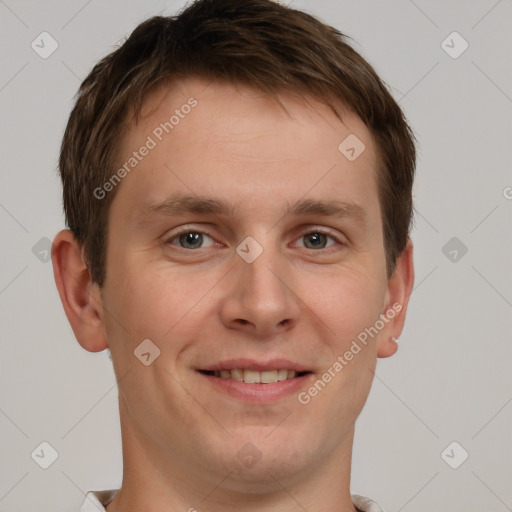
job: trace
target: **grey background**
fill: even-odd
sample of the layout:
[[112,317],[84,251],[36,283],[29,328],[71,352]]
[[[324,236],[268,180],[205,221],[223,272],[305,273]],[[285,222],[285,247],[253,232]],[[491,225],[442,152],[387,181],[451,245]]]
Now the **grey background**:
[[[389,359],[379,361],[371,395],[357,423],[351,491],[372,497],[388,511],[512,511],[512,389],[511,382],[512,236],[511,221],[512,199],[512,85],[512,4],[511,0],[430,1],[293,0],[291,4],[315,14],[354,38],[354,45],[378,70],[405,111],[419,140],[419,162],[415,189],[416,221],[412,237],[415,244],[416,283],[398,353]],[[45,260],[49,241],[64,225],[61,209],[61,191],[56,169],[60,141],[77,87],[97,60],[107,53],[144,18],[158,13],[173,14],[184,1],[47,1],[0,0],[0,60],[1,155],[0,220],[2,240],[0,255],[0,511],[78,511],[86,491],[120,486],[122,465],[115,376],[107,352],[90,354],[78,346],[62,309],[54,283],[51,263]],[[58,452],[58,459],[47,469],[42,469],[30,455],[45,440]],[[30,46],[46,30],[60,45],[48,59],[41,58]],[[456,60],[447,54],[441,43],[456,30],[470,45]],[[445,451],[445,459],[457,466],[465,449],[470,457],[455,470],[440,455],[453,440],[460,444]],[[462,49],[460,39],[447,39],[452,52]],[[452,237],[459,239],[443,250]]]

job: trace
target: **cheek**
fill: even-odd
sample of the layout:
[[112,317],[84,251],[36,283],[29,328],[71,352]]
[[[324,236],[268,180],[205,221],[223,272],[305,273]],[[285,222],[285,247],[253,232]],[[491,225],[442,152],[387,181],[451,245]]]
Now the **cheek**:
[[346,271],[343,276],[339,275],[325,281],[326,292],[315,297],[315,313],[320,318],[324,335],[319,338],[319,350],[324,353],[322,369],[318,377],[325,385],[318,382],[306,390],[305,400],[311,399],[312,406],[319,418],[329,414],[338,417],[336,425],[349,428],[351,422],[346,418],[355,418],[360,412],[369,393],[376,362],[377,342],[378,336],[368,336],[367,331],[379,318],[385,289],[379,281],[359,273]]
[[385,291],[382,281],[362,274],[350,274],[339,280],[336,305],[329,307],[330,320],[334,326],[331,349],[332,359],[327,365],[336,376],[325,397],[336,409],[346,410],[351,407],[355,415],[359,414],[369,391],[373,377],[372,371],[375,369],[378,335],[373,334],[369,335],[370,329],[379,318]]
[[168,261],[149,261],[143,254],[129,261],[118,259],[119,263],[113,272],[111,284],[108,294],[111,300],[109,305],[113,315],[124,329],[122,335],[129,334],[130,338],[139,339],[152,338],[157,344],[162,343],[170,336],[183,331],[193,317],[209,303],[204,294],[218,281],[212,273],[197,272],[190,269],[170,268]]
[[322,278],[321,283],[315,289],[315,294],[310,301],[311,307],[314,311],[323,321],[325,325],[333,335],[333,344],[337,350],[340,350],[366,328],[373,325],[379,317],[385,294],[384,280],[380,279],[375,275],[349,269],[345,269],[335,274]]

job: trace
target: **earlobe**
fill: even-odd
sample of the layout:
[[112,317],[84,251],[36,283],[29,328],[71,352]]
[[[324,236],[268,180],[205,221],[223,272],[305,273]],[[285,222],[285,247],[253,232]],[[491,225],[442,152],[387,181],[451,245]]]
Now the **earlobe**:
[[93,283],[88,269],[82,258],[81,247],[70,230],[63,230],[55,236],[52,247],[52,261],[55,281],[63,307],[76,338],[82,347],[91,352],[96,352],[108,348],[108,343],[102,317],[102,301],[97,284]]
[[389,357],[393,355],[398,349],[398,344],[395,337],[391,336],[387,336],[384,338],[380,337],[378,347],[377,356],[381,358]]
[[401,334],[404,326],[409,299],[413,289],[414,281],[413,246],[412,241],[409,239],[403,252],[397,259],[394,271],[388,282],[386,294],[382,314],[386,320],[385,325],[380,334],[378,346],[377,356],[383,358],[393,355],[398,350],[398,345],[397,340]]

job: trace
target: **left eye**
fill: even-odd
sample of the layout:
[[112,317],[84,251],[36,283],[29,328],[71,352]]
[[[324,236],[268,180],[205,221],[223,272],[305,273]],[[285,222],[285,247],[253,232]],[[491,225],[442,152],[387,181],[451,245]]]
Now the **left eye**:
[[317,231],[313,231],[303,235],[299,240],[305,240],[305,247],[315,249],[324,249],[328,247],[326,245],[329,239],[335,243],[337,241],[332,237],[324,233]]

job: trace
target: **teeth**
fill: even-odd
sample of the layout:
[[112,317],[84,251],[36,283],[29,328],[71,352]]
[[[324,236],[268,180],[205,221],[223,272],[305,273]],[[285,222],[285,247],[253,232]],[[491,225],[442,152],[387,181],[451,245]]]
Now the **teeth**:
[[273,370],[275,371],[267,371],[261,372],[261,378],[260,382],[263,383],[274,383],[278,381],[277,376],[277,370]]
[[215,371],[214,374],[217,377],[236,380],[241,382],[252,383],[260,383],[267,384],[279,382],[296,377],[297,376],[297,372],[293,370],[282,369],[266,371],[261,372],[247,369],[234,369],[232,370],[227,370]]
[[248,370],[244,370],[243,374],[243,378],[244,382],[249,383],[260,383],[261,381],[261,373],[257,371]]
[[280,381],[286,380],[288,376],[288,372],[286,369],[282,369],[277,371],[277,380]]
[[231,378],[238,381],[244,381],[244,371],[240,369],[234,369],[229,372],[229,370],[227,370],[230,374]]

